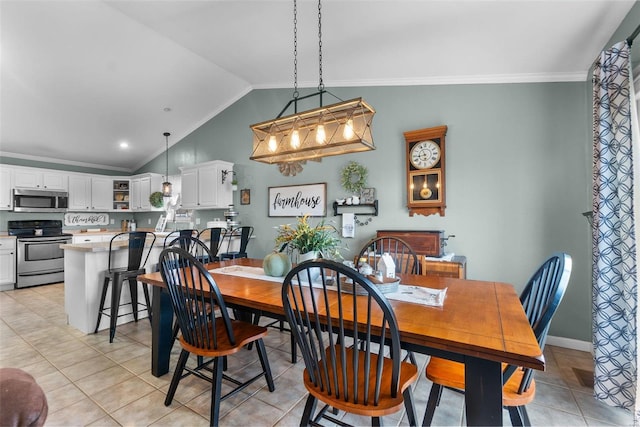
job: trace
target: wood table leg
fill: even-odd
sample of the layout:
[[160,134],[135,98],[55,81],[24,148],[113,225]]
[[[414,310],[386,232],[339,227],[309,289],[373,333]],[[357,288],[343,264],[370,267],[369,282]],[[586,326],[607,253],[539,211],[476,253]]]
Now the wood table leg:
[[465,357],[465,398],[467,425],[472,426],[502,426],[502,380],[501,363],[472,357]]
[[173,338],[173,311],[171,305],[171,300],[169,294],[162,288],[154,285],[153,290],[152,313],[152,375],[159,377],[169,372],[169,367],[171,348],[171,341]]

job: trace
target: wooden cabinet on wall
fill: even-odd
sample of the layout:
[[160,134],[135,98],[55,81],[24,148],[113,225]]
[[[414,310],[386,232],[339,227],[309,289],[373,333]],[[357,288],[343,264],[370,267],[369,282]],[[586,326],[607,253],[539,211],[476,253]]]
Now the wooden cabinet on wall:
[[233,179],[233,163],[218,160],[187,167],[181,168],[181,199],[182,207],[186,209],[222,209],[226,208],[233,203],[233,195],[231,183]]
[[403,240],[411,246],[418,256],[422,274],[456,278],[466,278],[466,256],[455,256],[449,261],[434,259],[434,255],[442,255],[443,250],[442,245],[443,232],[439,231],[383,230],[377,230],[377,237],[397,237]]

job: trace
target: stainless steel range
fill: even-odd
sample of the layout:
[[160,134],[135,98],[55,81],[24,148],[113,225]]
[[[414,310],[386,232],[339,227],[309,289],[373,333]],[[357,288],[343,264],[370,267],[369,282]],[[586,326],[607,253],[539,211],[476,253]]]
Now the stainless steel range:
[[62,220],[19,220],[17,221],[8,221],[8,234],[17,237],[17,279],[15,287],[21,288],[64,281],[64,251],[58,246],[72,242],[72,234],[62,232]]

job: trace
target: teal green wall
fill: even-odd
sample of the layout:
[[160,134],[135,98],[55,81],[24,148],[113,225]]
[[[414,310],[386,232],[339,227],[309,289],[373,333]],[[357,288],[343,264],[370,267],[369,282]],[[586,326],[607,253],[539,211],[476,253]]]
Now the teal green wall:
[[[169,174],[176,174],[178,166],[218,159],[234,162],[240,188],[251,189],[251,205],[243,206],[235,195],[241,223],[255,226],[257,238],[249,247],[251,257],[262,257],[274,247],[275,226],[295,219],[267,217],[267,191],[270,186],[326,182],[328,202],[346,194],[339,184],[340,170],[351,160],[357,160],[369,169],[368,186],[375,187],[381,212],[369,225],[357,227],[356,239],[345,239],[349,249],[344,256],[350,256],[379,229],[440,229],[457,237],[450,239],[447,250],[468,257],[468,278],[509,282],[520,291],[537,265],[554,251],[567,251],[574,258],[574,269],[569,291],[552,327],[552,335],[590,342],[590,230],[581,213],[590,209],[590,127],[586,83],[563,83],[347,88],[329,89],[344,100],[361,96],[377,110],[372,126],[376,148],[374,152],[326,158],[319,162],[308,162],[297,177],[283,177],[275,166],[249,161],[253,138],[248,125],[275,117],[289,99],[291,90],[257,90],[250,93],[177,144],[170,151]],[[406,209],[404,131],[447,124],[447,207],[445,216],[409,217]],[[164,156],[160,156],[136,172],[161,172],[164,168]],[[221,212],[195,211],[203,224],[210,219],[221,216]],[[329,212],[328,219],[341,222]]]

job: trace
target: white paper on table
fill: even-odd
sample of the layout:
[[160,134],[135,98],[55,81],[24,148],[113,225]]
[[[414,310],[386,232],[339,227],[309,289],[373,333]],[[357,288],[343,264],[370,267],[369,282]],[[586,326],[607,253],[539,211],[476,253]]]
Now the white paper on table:
[[446,296],[447,288],[441,289],[435,289],[410,285],[399,285],[398,291],[384,295],[389,299],[415,303],[428,306],[437,307],[442,307]]
[[355,213],[342,213],[342,237],[349,238],[355,237]]

